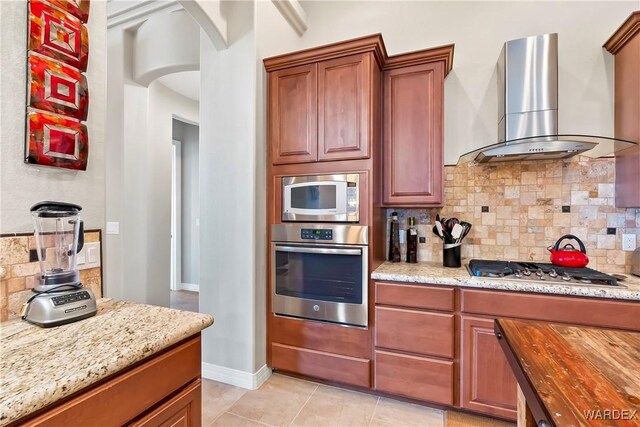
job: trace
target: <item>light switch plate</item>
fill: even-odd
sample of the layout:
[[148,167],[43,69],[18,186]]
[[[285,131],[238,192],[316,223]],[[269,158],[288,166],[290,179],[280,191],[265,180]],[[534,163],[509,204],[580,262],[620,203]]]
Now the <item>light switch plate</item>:
[[107,222],[106,225],[106,233],[109,234],[115,234],[115,235],[119,234],[119,222]]

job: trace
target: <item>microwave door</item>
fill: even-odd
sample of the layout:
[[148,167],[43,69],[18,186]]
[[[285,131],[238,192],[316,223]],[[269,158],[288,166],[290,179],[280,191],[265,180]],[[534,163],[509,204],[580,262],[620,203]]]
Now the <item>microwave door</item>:
[[283,220],[306,220],[310,221],[325,220],[346,220],[347,214],[347,182],[341,181],[319,181],[317,182],[306,182],[290,184],[284,186],[283,197]]

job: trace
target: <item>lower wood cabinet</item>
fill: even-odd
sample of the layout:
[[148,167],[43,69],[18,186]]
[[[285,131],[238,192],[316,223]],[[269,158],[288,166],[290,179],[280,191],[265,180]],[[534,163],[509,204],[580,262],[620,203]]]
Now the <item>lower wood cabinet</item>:
[[461,315],[461,345],[460,366],[461,370],[460,381],[460,404],[462,408],[504,418],[515,419],[516,415],[517,391],[517,382],[494,334],[494,320],[490,318],[484,318]]
[[375,390],[408,397],[420,400],[448,405],[453,405],[454,391],[454,362],[450,360],[441,360],[416,356],[376,350],[375,355]]
[[179,345],[160,354],[131,369],[119,374],[96,386],[90,387],[64,402],[48,408],[34,417],[18,420],[12,425],[29,426],[64,427],[93,425],[98,426],[132,425],[141,426],[201,426],[201,345],[200,334]]
[[370,388],[370,360],[292,346],[272,342],[271,349],[271,367],[280,370],[309,376],[329,381],[333,381],[360,387]]

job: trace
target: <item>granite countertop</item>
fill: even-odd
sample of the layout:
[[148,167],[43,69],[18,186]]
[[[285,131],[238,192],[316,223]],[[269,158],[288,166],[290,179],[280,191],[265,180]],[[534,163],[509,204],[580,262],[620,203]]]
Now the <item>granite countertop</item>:
[[371,279],[380,280],[430,284],[514,291],[552,294],[640,301],[640,277],[626,274],[626,279],[618,282],[624,286],[616,287],[606,287],[574,285],[554,284],[547,282],[524,281],[511,280],[507,278],[481,278],[471,277],[464,265],[460,268],[447,268],[438,263],[422,262],[411,264],[405,262],[393,263],[386,261],[371,274]]
[[0,323],[0,425],[4,425],[47,406],[193,335],[212,324],[214,319],[209,315],[110,299],[99,299],[97,316],[53,328],[41,328],[18,319]]

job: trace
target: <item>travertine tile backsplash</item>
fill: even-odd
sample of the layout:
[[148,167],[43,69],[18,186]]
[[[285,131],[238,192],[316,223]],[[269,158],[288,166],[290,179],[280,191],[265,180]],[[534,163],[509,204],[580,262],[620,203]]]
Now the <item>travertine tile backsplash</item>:
[[[622,234],[635,234],[640,243],[640,209],[621,209],[615,207],[615,159],[593,159],[581,156],[569,159],[506,163],[494,165],[482,164],[469,164],[445,167],[445,206],[441,209],[394,209],[399,213],[402,230],[407,228],[407,216],[417,217],[419,235],[426,237],[426,243],[419,244],[418,260],[442,262],[442,242],[431,232],[436,213],[446,217],[457,217],[473,224],[473,228],[463,243],[463,258],[547,261],[549,257],[547,248],[564,234],[574,234],[585,242],[590,260],[589,267],[612,273],[628,272],[631,253],[622,251]],[[615,228],[615,235],[607,235],[607,228]],[[562,206],[570,206],[570,213],[562,212]],[[482,206],[488,207],[488,212],[482,212]],[[393,209],[386,211],[389,218]]]
[[[29,262],[29,251],[36,248],[35,238],[31,236],[2,236],[0,240],[0,265],[6,269],[6,274],[0,281],[0,322],[16,316],[20,307],[32,293],[32,289],[36,283],[37,277],[40,273],[38,262]],[[102,298],[101,267],[80,269],[80,277],[84,286],[89,287],[97,298]],[[86,231],[84,237],[85,243],[100,242],[100,233],[96,231]]]

